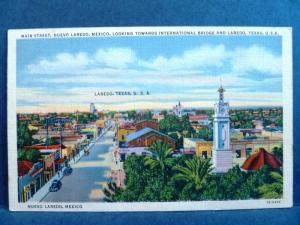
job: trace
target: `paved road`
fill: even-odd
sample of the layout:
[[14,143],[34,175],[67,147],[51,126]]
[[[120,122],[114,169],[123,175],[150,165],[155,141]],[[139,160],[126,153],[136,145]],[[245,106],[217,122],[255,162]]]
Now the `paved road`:
[[111,168],[113,164],[112,159],[112,155],[109,148],[113,146],[113,131],[108,131],[105,135],[98,140],[91,148],[89,156],[83,156],[81,160],[72,166],[74,172],[69,176],[65,176],[62,180],[62,185],[61,189],[57,192],[50,192],[41,202],[96,202],[103,201],[104,194],[103,193],[103,185],[108,181]]

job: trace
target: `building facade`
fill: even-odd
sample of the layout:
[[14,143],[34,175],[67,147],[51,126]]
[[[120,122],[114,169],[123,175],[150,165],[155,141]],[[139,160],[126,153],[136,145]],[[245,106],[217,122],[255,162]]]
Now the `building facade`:
[[119,146],[122,146],[126,141],[126,139],[127,135],[132,134],[130,133],[136,132],[136,127],[131,123],[124,123],[126,124],[121,124],[123,125],[118,126],[117,131],[117,141]]
[[[245,139],[242,139],[238,140],[231,140],[230,144],[230,148],[232,153],[232,159],[234,164],[236,165],[240,165],[241,166],[247,158],[251,155],[256,154],[259,150],[259,149],[263,148],[270,153],[272,153],[272,152],[275,147],[280,148],[281,148],[283,143],[282,140],[278,139],[251,139],[247,140]],[[197,141],[196,144],[196,155],[205,158],[211,158],[212,156],[213,146],[213,142],[211,141]]]
[[143,129],[133,133],[127,135],[127,147],[148,147],[152,145],[155,142],[159,140],[167,144],[174,150],[176,149],[176,141],[172,138],[158,131],[148,127],[143,128]]

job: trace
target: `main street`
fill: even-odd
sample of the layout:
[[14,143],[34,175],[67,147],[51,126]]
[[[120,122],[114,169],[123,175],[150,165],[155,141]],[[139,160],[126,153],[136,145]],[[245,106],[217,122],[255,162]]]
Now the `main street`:
[[103,191],[104,184],[109,180],[109,176],[111,169],[114,165],[114,163],[112,160],[112,156],[111,149],[113,145],[113,131],[107,131],[105,135],[97,140],[95,144],[90,148],[90,154],[87,156],[83,156],[80,161],[72,165],[73,170],[72,174],[68,176],[64,176],[62,180],[62,185],[61,189],[57,192],[49,192],[46,196],[42,201],[45,202],[84,202],[103,201],[104,194]]

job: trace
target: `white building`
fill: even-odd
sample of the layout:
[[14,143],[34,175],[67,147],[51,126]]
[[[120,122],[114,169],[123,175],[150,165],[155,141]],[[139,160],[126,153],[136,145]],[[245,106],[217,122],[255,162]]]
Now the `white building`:
[[90,103],[90,113],[95,113],[97,111],[94,103]]
[[182,105],[181,104],[179,100],[178,104],[173,107],[173,111],[175,115],[181,118],[182,117],[183,109]]
[[198,142],[200,141],[204,141],[203,139],[197,138],[183,138],[183,148],[186,149],[193,149],[195,150],[196,148],[196,144],[198,140]]
[[224,90],[222,84],[218,90],[219,94],[219,99],[215,106],[215,111],[213,125],[214,132],[213,143],[213,157],[212,155],[213,160],[214,172],[218,173],[222,173],[226,172],[231,168],[233,164],[232,151],[230,148],[230,125],[229,108],[229,104],[224,101]]

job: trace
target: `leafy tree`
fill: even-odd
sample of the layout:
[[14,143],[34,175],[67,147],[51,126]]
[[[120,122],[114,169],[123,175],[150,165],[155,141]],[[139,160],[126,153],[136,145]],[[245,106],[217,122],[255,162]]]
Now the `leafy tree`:
[[273,154],[282,162],[283,162],[283,148],[281,147],[274,147],[272,151]]
[[262,185],[258,187],[259,194],[260,194],[262,198],[272,199],[273,198],[281,198],[283,193],[283,178],[281,173],[273,171],[271,172],[270,173],[271,178],[272,176],[273,182],[271,183],[267,183]]
[[168,201],[175,200],[174,195],[174,190],[175,186],[170,183],[165,183],[162,179],[158,179],[154,177],[151,177],[147,185],[145,187],[144,191],[140,196],[138,200],[141,201]]
[[21,148],[27,145],[31,145],[33,140],[32,136],[32,132],[30,131],[28,127],[28,123],[27,122],[19,121],[17,123],[17,144],[18,148]]
[[179,124],[180,130],[178,131],[181,131],[184,135],[186,137],[190,137],[192,133],[195,133],[195,131],[192,127],[189,121],[189,119],[187,115],[185,115],[185,117],[184,115],[179,123],[180,125]]
[[159,130],[164,133],[167,134],[171,132],[176,132],[180,130],[180,124],[177,117],[174,115],[166,115],[165,118],[159,121]]
[[124,165],[124,171],[126,175],[125,184],[126,188],[121,190],[113,187],[116,185],[109,185],[112,187],[108,191],[104,192],[106,196],[108,201],[126,201],[126,202],[146,200],[151,197],[150,193],[145,193],[145,190],[151,191],[153,189],[145,187],[150,185],[154,185],[153,180],[162,180],[161,175],[156,168],[152,169],[148,166],[145,165],[145,156],[131,155],[126,158]]
[[162,110],[161,112],[164,117],[166,117],[168,113],[167,110]]
[[277,118],[274,122],[276,126],[281,126],[282,128],[283,124],[282,117],[278,118]]
[[186,196],[186,194],[191,195],[189,194],[201,191],[205,185],[210,172],[213,170],[212,165],[210,161],[210,159],[203,159],[199,157],[195,156],[193,158],[184,162],[185,166],[177,165],[173,169],[179,172],[173,176],[173,179],[179,181],[183,181],[185,184],[183,188],[183,195]]
[[27,160],[26,153],[26,149],[18,149],[17,152],[17,158],[20,160]]
[[212,129],[211,129],[208,127],[204,127],[198,131],[195,135],[195,137],[197,137],[203,139],[207,141],[211,141],[213,138],[213,133]]
[[131,111],[127,111],[128,117],[128,119],[135,119],[136,117],[136,111],[134,110],[129,110]]
[[147,120],[151,120],[153,116],[153,113],[149,110],[148,110],[144,113],[143,118],[143,119]]
[[18,149],[18,153],[17,153],[19,161],[20,160],[27,160],[33,162],[38,162],[41,157],[41,155],[39,151],[35,149]]
[[212,199],[224,200],[237,199],[244,199],[248,198],[248,195],[245,195],[244,191],[240,191],[241,186],[246,182],[247,174],[244,172],[240,170],[239,166],[236,166],[232,168],[226,173],[215,176],[215,179],[214,184],[218,186],[212,188],[217,191],[215,192],[217,193],[211,193],[214,195],[210,196],[206,196],[208,197],[212,197]]
[[121,188],[118,188],[116,184],[117,183],[111,182],[110,181],[107,185],[107,187],[105,187],[103,191],[105,195],[104,200],[107,202],[112,202],[114,197],[115,196],[119,193],[121,192]]
[[153,152],[151,156],[146,156],[145,159],[145,164],[146,166],[150,166],[151,169],[157,168],[160,172],[163,178],[165,178],[167,170],[167,169],[171,167],[172,165],[173,160],[172,155],[173,150],[172,149],[169,145],[159,140],[159,141],[154,142],[149,148],[149,151]]
[[183,136],[179,134],[177,133],[179,132],[172,132],[174,133],[169,133],[168,137],[169,136],[175,140],[176,144],[176,149],[180,149],[183,148]]

